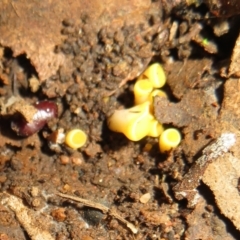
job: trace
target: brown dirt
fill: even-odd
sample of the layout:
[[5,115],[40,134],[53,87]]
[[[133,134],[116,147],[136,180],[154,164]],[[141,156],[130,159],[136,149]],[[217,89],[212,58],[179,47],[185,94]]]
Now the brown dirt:
[[[232,218],[234,204],[229,206],[231,214],[225,212],[222,206],[226,206],[226,199],[218,199],[218,193],[221,189],[222,180],[215,189],[209,180],[207,167],[211,163],[216,169],[220,169],[211,156],[215,149],[204,152],[204,148],[214,143],[222,133],[229,132],[239,136],[238,98],[239,94],[239,80],[231,77],[239,72],[233,61],[238,61],[238,40],[235,32],[239,31],[237,24],[239,17],[235,16],[223,21],[231,24],[229,29],[219,29],[220,23],[215,19],[207,18],[209,13],[206,7],[195,8],[191,6],[185,11],[172,10],[169,4],[165,12],[159,1],[108,1],[103,4],[94,0],[89,1],[81,0],[69,5],[67,1],[57,1],[51,4],[44,1],[40,3],[21,1],[5,1],[0,7],[0,115],[0,239],[55,239],[59,240],[72,239],[90,240],[95,239],[170,239],[204,239],[238,239],[240,223]],[[154,113],[156,118],[167,127],[171,125],[180,129],[183,139],[179,147],[167,154],[160,154],[158,146],[158,139],[148,137],[138,142],[131,142],[123,135],[112,132],[107,128],[106,119],[115,109],[133,106],[133,82],[151,62],[162,62],[167,76],[167,86],[163,89],[168,93],[169,99],[154,98]],[[58,118],[48,122],[46,126],[37,133],[26,138],[18,137],[11,128],[11,121],[14,114],[13,107],[17,105],[19,113],[39,100],[54,101],[58,106]],[[79,150],[73,150],[61,143],[60,134],[74,128],[80,128],[88,134],[87,144]],[[178,183],[189,180],[185,174],[189,171],[193,183],[192,190],[197,193],[198,199],[194,206],[189,207],[190,198],[181,200],[176,196]],[[230,176],[234,176],[232,191],[236,194],[239,188],[237,172],[234,167],[228,166]],[[229,155],[240,158],[237,148],[239,137],[235,137],[237,142],[229,154],[223,153],[221,157],[226,161],[230,159]],[[206,154],[207,164],[199,169],[196,161],[202,154]],[[202,39],[209,39],[209,44],[203,43]],[[227,50],[225,44],[226,40],[230,43]],[[218,26],[218,35],[213,33]]]

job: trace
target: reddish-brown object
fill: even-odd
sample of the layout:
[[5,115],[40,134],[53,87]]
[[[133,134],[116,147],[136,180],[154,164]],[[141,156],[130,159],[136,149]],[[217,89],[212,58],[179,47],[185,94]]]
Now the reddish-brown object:
[[33,117],[32,121],[28,122],[24,119],[24,117],[20,115],[15,118],[11,123],[11,128],[20,136],[28,136],[32,135],[42,129],[47,122],[52,119],[58,116],[58,110],[57,106],[54,102],[46,101],[42,101],[34,104],[34,107],[38,110],[34,116]]

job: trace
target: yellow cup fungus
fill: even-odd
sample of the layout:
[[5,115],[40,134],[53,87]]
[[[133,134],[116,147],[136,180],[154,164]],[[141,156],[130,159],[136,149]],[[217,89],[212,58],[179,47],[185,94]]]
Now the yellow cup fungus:
[[164,130],[162,134],[160,136],[159,140],[159,144],[160,150],[162,153],[167,152],[174,148],[176,148],[179,144],[181,140],[181,135],[179,131],[177,129],[173,128],[169,128],[169,129]]
[[151,65],[145,70],[140,78],[146,78],[152,83],[154,88],[159,88],[163,87],[166,82],[166,76],[164,71],[162,67],[159,63],[155,63]]
[[108,121],[108,126],[110,130],[123,133],[127,138],[133,141],[138,141],[145,137],[150,131],[150,122],[154,117],[150,114],[149,109],[149,102],[145,102],[145,103],[137,105],[131,108],[127,109],[116,110],[109,118]]
[[150,94],[148,97],[148,100],[152,102],[154,97],[157,96],[166,97],[167,99],[167,95],[166,92],[165,92],[162,90],[158,89],[154,89]]
[[137,105],[147,101],[153,89],[153,85],[149,80],[145,79],[141,79],[137,81],[136,82],[134,86],[133,93],[134,91],[134,97],[135,105]]
[[160,135],[163,131],[164,130],[162,124],[160,124],[154,117],[153,119],[149,121],[150,129],[149,133],[146,135],[153,137],[159,137]]
[[66,133],[65,140],[65,144],[71,148],[73,149],[77,149],[81,147],[85,144],[87,140],[87,136],[85,132],[84,132],[80,129],[73,129]]
[[150,112],[153,112],[153,100],[155,96],[159,96],[168,98],[167,97],[167,94],[163,91],[159,89],[154,89],[148,97],[148,101],[150,102]]

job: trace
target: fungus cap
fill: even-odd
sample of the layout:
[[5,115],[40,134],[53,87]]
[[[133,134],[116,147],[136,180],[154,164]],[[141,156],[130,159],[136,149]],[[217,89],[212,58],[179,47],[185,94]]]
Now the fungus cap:
[[66,133],[65,142],[66,145],[73,149],[77,149],[81,147],[85,144],[87,140],[87,136],[85,132],[84,132],[80,129],[73,129]]
[[153,89],[153,84],[147,79],[141,79],[137,81],[136,82],[134,86],[133,93],[134,91],[134,97],[135,105],[141,104],[142,103],[148,101],[150,95]]
[[180,131],[174,128],[170,128],[165,130],[164,130],[162,134],[160,136],[159,140],[159,144],[160,150],[162,153],[167,152],[174,148],[176,148],[179,144],[181,140],[181,136]]
[[146,78],[149,79],[150,82],[152,82],[154,88],[160,88],[164,86],[166,82],[166,76],[164,71],[162,67],[159,63],[154,63],[151,65],[143,72],[142,77],[142,78]]

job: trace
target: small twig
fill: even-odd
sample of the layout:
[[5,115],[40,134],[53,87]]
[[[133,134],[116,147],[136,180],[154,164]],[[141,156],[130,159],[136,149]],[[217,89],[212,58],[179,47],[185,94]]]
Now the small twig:
[[56,193],[56,195],[78,202],[79,202],[86,206],[98,209],[104,213],[116,218],[117,219],[123,223],[135,234],[138,232],[138,229],[132,224],[119,215],[115,210],[109,208],[99,203],[93,202],[93,201],[81,198],[69,195],[60,193]]

